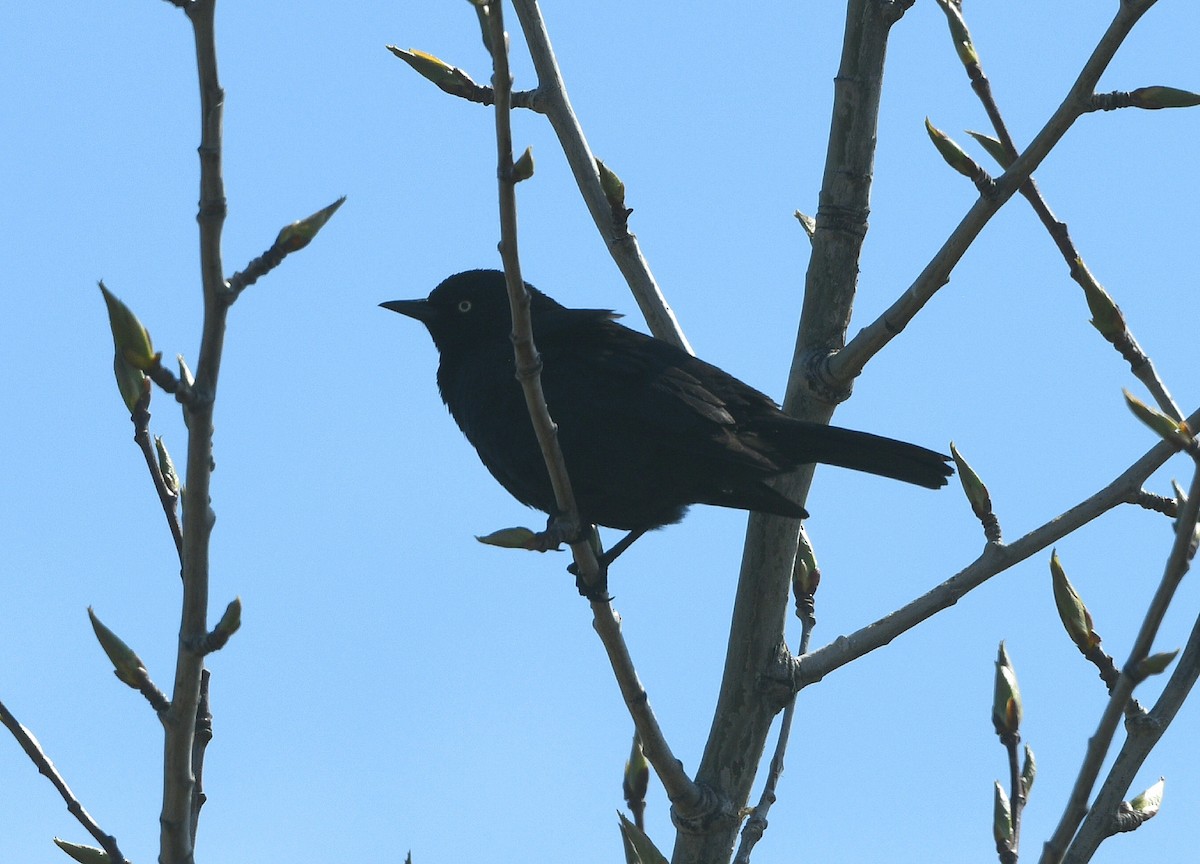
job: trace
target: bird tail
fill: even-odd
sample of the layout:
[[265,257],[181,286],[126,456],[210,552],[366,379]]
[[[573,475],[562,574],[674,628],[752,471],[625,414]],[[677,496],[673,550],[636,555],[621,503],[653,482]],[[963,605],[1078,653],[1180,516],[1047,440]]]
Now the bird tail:
[[801,463],[822,463],[887,477],[933,489],[945,486],[954,470],[948,464],[949,457],[920,446],[864,432],[804,421],[793,421],[802,428],[792,431],[791,440],[799,444],[797,455]]

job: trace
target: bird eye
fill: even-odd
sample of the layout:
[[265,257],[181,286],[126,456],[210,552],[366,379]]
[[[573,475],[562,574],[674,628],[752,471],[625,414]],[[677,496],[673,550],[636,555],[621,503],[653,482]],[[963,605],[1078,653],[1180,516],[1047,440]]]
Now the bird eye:
[[457,308],[460,313],[466,313],[470,311],[472,307],[471,301],[465,299],[458,302]]

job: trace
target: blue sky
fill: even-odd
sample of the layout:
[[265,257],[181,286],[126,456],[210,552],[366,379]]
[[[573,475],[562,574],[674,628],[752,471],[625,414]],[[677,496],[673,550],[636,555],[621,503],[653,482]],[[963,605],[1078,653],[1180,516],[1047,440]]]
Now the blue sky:
[[[216,735],[208,754],[198,860],[395,860],[411,847],[416,861],[619,861],[616,817],[631,725],[563,556],[486,549],[471,538],[503,526],[542,523],[492,482],[436,397],[434,348],[418,325],[376,308],[381,300],[422,296],[452,271],[498,264],[492,114],[438,92],[385,50],[387,43],[429,51],[486,81],[489,68],[467,3],[223,3],[218,10],[219,65],[225,90],[226,269],[231,273],[268,246],[281,226],[345,194],[349,200],[316,242],[247,292],[232,310],[217,412],[213,611],[241,595],[244,627],[211,662]],[[5,92],[3,252],[9,289],[0,325],[0,509],[0,698],[34,731],[92,812],[135,862],[156,858],[162,736],[150,709],[112,677],[86,621],[88,604],[136,649],[161,687],[172,679],[179,589],[173,550],[114,383],[99,277],[137,312],[165,354],[195,358],[200,318],[195,223],[198,129],[191,29],[168,3],[138,2],[7,4],[0,13],[0,76]],[[808,245],[791,212],[815,212],[842,26],[839,4],[775,4],[732,16],[723,5],[546,3],[545,16],[590,145],[626,182],[633,229],[697,353],[779,398],[790,361]],[[995,645],[1006,639],[1025,695],[1025,735],[1041,767],[1023,828],[1027,859],[1052,830],[1105,699],[1099,680],[1059,629],[1050,593],[1046,552],[992,581],[928,623],[803,693],[783,784],[758,861],[991,860],[991,782],[1007,770],[989,720]],[[992,222],[931,304],[868,368],[834,422],[945,449],[952,438],[988,483],[1007,539],[1016,539],[1106,484],[1155,442],[1120,399],[1137,381],[1090,325],[1081,293],[1024,201],[1014,200]],[[1083,117],[1035,176],[1186,412],[1195,410],[1197,161],[1200,113],[1126,111]],[[852,331],[866,325],[907,287],[974,199],[975,189],[941,163],[922,128],[925,116],[965,144],[964,128],[987,129],[932,1],[906,14],[891,41],[870,225]],[[697,507],[683,523],[640,540],[613,571],[612,588],[640,674],[675,753],[694,770],[711,720],[744,531],[744,513]],[[857,629],[954,574],[981,552],[982,535],[956,485],[939,494],[822,467],[807,504],[822,573],[815,646]],[[1062,99],[1116,4],[968,4],[967,18],[1014,137],[1027,142]],[[537,175],[518,190],[526,278],[568,305],[617,308],[637,327],[636,308],[597,236],[544,119],[518,113],[514,141],[535,150]],[[1059,544],[1059,554],[1116,658],[1124,659],[1171,542],[1165,519],[1125,507]],[[1096,861],[1191,858],[1200,798],[1196,705],[1186,706],[1134,785],[1134,793],[1167,775],[1164,811],[1136,834],[1111,839]],[[49,838],[87,839],[14,743],[0,742],[0,860],[62,861]],[[1142,20],[1102,81],[1102,90],[1164,84],[1199,90],[1193,43],[1200,10],[1164,0]],[[1185,582],[1156,648],[1181,648],[1200,602],[1194,579]],[[157,393],[152,427],[179,456],[186,440],[177,409]],[[666,850],[674,840],[661,788],[652,783],[647,828]],[[1158,493],[1191,476],[1177,457],[1148,484]],[[513,59],[518,88],[534,82],[518,36]]]

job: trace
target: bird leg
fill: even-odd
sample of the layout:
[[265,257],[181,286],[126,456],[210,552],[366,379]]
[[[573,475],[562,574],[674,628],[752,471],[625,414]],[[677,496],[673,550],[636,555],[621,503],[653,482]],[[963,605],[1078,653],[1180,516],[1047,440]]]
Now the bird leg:
[[612,599],[607,593],[607,574],[609,565],[645,533],[647,529],[639,529],[631,531],[610,549],[604,552],[600,546],[598,530],[592,525],[594,550],[600,550],[596,556],[598,565],[599,579],[599,586],[593,586],[584,583],[576,565],[573,563],[566,569],[576,577],[576,586],[580,594],[590,601],[608,601]]

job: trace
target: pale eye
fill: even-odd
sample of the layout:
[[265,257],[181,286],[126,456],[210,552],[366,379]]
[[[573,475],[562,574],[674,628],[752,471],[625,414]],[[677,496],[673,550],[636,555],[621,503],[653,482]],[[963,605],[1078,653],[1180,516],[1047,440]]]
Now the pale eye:
[[457,308],[460,313],[466,313],[470,311],[472,307],[471,301],[465,299],[458,302]]

